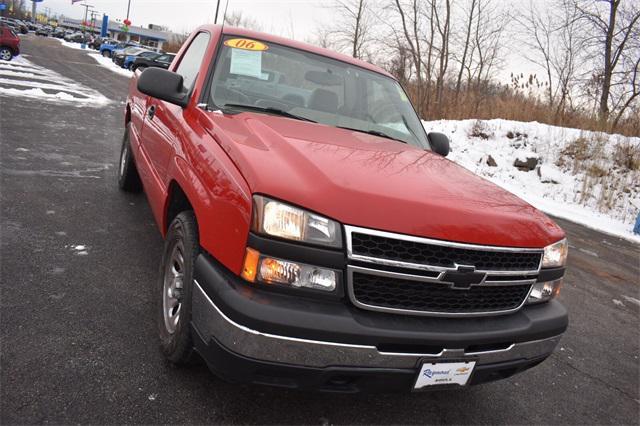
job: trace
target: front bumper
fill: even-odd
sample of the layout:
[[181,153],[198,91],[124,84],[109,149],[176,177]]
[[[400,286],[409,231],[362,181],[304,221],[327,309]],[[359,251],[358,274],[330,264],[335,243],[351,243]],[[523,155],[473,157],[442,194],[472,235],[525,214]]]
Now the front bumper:
[[422,362],[476,361],[476,368],[470,383],[475,384],[507,377],[539,363],[552,353],[567,325],[567,311],[557,302],[528,307],[510,316],[467,319],[420,318],[362,311],[340,302],[308,299],[262,291],[251,287],[211,259],[201,254],[196,263],[192,308],[192,319],[196,348],[215,373],[230,381],[246,382],[344,392],[364,390],[411,390]]

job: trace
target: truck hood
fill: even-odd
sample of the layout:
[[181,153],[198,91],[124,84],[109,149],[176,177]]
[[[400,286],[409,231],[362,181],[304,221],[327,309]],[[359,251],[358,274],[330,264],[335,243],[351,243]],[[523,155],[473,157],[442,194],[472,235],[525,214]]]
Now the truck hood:
[[345,224],[443,240],[500,246],[540,248],[562,239],[565,233],[553,221],[533,207],[512,194],[439,155],[409,145],[379,137],[329,126],[262,114],[245,112],[235,115],[210,114],[212,121],[211,133],[240,169],[253,193],[265,194],[322,214]]

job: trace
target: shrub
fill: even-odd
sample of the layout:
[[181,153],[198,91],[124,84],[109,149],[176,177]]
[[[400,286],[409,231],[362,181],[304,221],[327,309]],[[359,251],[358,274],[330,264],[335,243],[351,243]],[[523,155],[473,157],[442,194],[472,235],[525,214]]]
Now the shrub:
[[469,135],[471,137],[475,137],[483,139],[489,139],[490,135],[490,134],[485,124],[482,120],[476,120],[473,124],[470,130]]
[[625,142],[617,144],[613,154],[613,159],[616,165],[629,170],[640,170],[640,146],[632,144],[630,140],[625,140]]

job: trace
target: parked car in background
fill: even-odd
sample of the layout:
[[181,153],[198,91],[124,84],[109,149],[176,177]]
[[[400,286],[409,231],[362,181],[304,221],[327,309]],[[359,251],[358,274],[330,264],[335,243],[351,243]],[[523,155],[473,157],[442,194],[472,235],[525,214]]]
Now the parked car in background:
[[50,34],[51,36],[52,31],[51,27],[45,26],[43,26],[38,29],[35,31],[36,36],[41,36],[48,37]]
[[21,32],[20,31],[15,23],[11,20],[4,18],[0,21],[3,25],[4,25],[10,28],[15,34],[19,34]]
[[29,29],[26,23],[20,20],[14,20],[15,24],[21,34],[28,34],[29,30]]
[[20,39],[10,27],[4,24],[0,24],[0,60],[8,61],[20,54]]
[[174,54],[168,54],[156,54],[156,56],[150,57],[144,57],[140,55],[134,61],[130,69],[133,71],[139,70],[141,71],[147,68],[155,67],[159,68],[168,69],[176,55]]
[[96,37],[90,44],[89,42],[89,47],[95,50],[100,50],[101,45],[104,44],[118,44],[118,41],[114,39],[106,37]]
[[148,50],[144,50],[136,53],[130,53],[125,56],[123,65],[122,66],[127,69],[132,70],[133,64],[137,58],[152,59],[159,56],[160,54],[156,52]]
[[123,49],[127,47],[140,46],[136,43],[130,42],[118,42],[114,43],[110,42],[108,43],[104,43],[100,46],[99,51],[102,56],[110,58],[113,56],[114,51]]
[[51,35],[56,38],[64,38],[66,34],[65,35],[65,30],[62,28],[58,27],[53,31]]
[[134,46],[130,46],[132,47],[128,47],[114,51],[113,54],[112,59],[114,63],[121,67],[125,67],[125,59],[130,55],[137,55],[146,52],[151,52],[148,50],[140,47]]
[[82,43],[86,43],[88,39],[88,36],[80,32],[77,32],[70,35],[66,35],[64,38],[65,41],[71,42]]
[[12,18],[8,18],[0,17],[0,22],[1,22],[13,29],[14,33],[19,34],[26,34],[30,31],[29,30],[27,26],[23,21]]

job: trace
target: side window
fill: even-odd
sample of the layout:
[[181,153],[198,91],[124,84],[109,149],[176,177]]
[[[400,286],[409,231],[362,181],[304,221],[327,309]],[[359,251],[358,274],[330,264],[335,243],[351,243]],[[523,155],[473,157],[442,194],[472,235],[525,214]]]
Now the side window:
[[190,89],[194,82],[199,71],[207,47],[210,39],[209,33],[199,33],[194,39],[183,56],[175,72],[182,76],[184,80],[184,87]]

